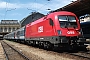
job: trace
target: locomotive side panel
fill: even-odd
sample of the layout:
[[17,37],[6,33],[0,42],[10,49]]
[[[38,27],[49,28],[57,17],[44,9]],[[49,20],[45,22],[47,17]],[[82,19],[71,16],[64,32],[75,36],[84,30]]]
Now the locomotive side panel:
[[47,37],[55,36],[55,33],[54,28],[55,30],[54,26],[51,26],[50,23],[50,19],[45,19],[47,20],[42,19],[42,20],[36,23],[35,22],[27,25],[26,28],[26,38],[31,39],[29,38],[34,38]]

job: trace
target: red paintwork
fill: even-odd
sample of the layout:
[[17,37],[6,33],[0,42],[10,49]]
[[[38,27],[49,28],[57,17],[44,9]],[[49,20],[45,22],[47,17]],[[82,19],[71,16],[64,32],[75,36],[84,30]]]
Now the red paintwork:
[[[58,36],[60,35],[58,35],[57,30],[61,30],[62,32],[62,34],[60,36],[78,36],[79,34],[79,32],[78,32],[80,29],[80,24],[77,17],[76,16],[76,15],[70,12],[64,11],[59,11],[61,12],[56,12],[48,14],[47,16],[37,20],[33,22],[26,25],[26,29],[25,36],[26,38],[37,37],[44,37],[49,36],[47,37],[52,36]],[[74,29],[75,28],[67,28],[69,29],[65,28],[60,28],[60,26],[57,16],[60,15],[68,15],[75,16],[77,21],[78,28]],[[54,24],[54,26],[52,26],[54,27],[50,26],[49,22],[49,18],[51,18],[53,20]],[[70,31],[74,31],[74,34],[67,34],[68,30]],[[38,29],[40,28],[43,28],[43,33],[41,30],[41,33]],[[42,27],[42,26],[43,26],[44,27]]]

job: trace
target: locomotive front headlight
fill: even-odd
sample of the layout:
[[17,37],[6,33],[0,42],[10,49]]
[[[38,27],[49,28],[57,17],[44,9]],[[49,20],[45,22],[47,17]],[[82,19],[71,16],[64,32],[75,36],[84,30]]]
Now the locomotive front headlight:
[[61,30],[57,30],[58,35],[61,35],[62,34]]
[[81,28],[79,31],[80,36],[82,33],[83,35],[83,32]]
[[81,34],[81,31],[79,31],[79,34]]

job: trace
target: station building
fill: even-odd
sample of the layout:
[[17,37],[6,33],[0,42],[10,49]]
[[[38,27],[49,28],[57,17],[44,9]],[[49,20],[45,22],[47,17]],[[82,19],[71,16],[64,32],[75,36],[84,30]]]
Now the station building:
[[8,33],[16,30],[20,28],[20,24],[19,24],[18,20],[1,20],[0,27],[0,32],[8,32]]
[[44,16],[45,16],[45,15],[38,12],[31,12],[33,13],[29,15],[20,21],[21,27],[25,26],[26,24],[30,24],[29,23],[34,21]]
[[18,20],[1,20],[0,25],[0,38],[2,39],[4,35],[14,31],[20,28],[20,22],[19,24]]

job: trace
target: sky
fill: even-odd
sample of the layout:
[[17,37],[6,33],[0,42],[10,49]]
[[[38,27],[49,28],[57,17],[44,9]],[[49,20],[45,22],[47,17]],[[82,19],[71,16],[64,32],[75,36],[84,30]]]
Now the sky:
[[[24,18],[31,14],[33,12],[37,12],[41,13],[45,15],[51,10],[56,10],[57,9],[67,5],[73,2],[70,1],[77,1],[75,0],[0,0],[0,21],[3,20],[16,20],[20,21]],[[50,10],[48,10],[49,8]]]

